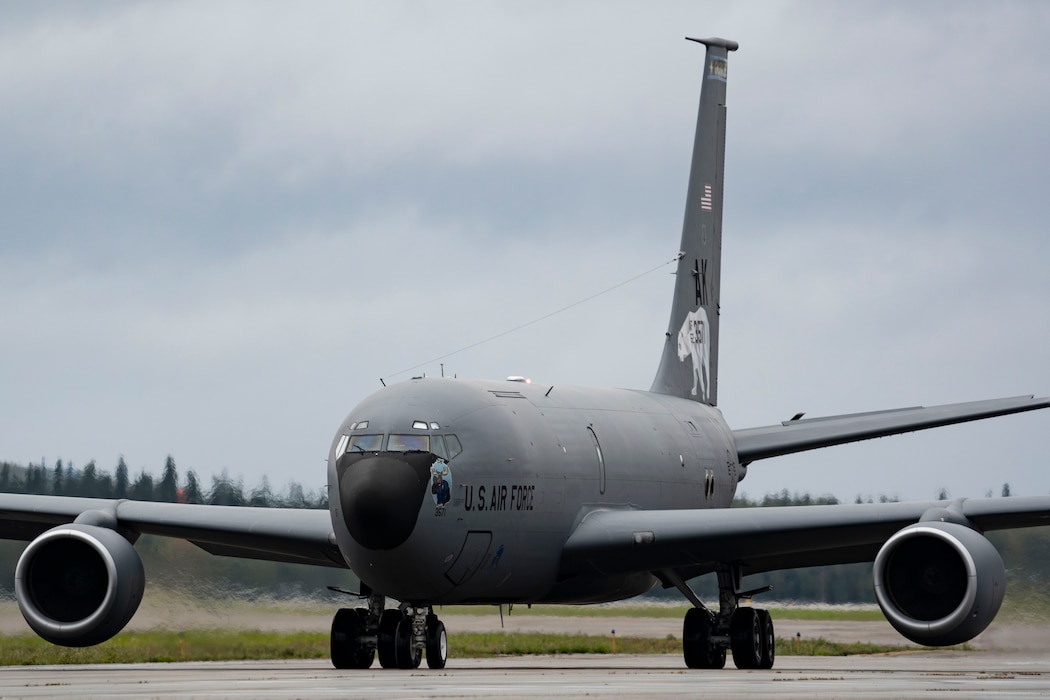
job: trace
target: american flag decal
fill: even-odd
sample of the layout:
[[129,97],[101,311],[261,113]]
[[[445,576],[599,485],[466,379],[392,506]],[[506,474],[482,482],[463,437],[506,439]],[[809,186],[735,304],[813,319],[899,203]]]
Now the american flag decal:
[[700,199],[701,209],[705,211],[712,211],[712,186],[705,183],[703,193]]

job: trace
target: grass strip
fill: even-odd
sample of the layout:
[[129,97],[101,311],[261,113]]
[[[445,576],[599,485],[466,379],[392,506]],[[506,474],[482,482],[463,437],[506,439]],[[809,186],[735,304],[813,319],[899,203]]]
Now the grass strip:
[[[296,633],[290,634],[250,631],[196,630],[182,633],[163,631],[119,634],[111,640],[93,647],[71,648],[54,646],[30,634],[0,637],[0,665],[45,665],[239,660],[322,659],[329,657],[329,638],[327,633]],[[614,642],[611,637],[575,634],[498,633],[467,633],[450,635],[450,658],[484,658],[513,655],[612,654]],[[906,651],[908,647],[865,644],[841,644],[819,639],[803,640],[797,648],[794,639],[777,639],[777,655],[840,656]],[[681,654],[681,641],[671,638],[616,637],[615,654]]]
[[[518,605],[509,610],[504,606],[504,616],[527,616],[635,618],[683,619],[690,605],[651,605],[619,605],[613,606],[591,605],[581,606],[559,605],[534,605],[530,608],[524,605]],[[807,608],[768,608],[774,620],[862,621],[882,621],[886,618],[878,608],[849,608],[845,607]],[[458,606],[439,606],[436,611],[441,615],[499,615],[497,606]]]

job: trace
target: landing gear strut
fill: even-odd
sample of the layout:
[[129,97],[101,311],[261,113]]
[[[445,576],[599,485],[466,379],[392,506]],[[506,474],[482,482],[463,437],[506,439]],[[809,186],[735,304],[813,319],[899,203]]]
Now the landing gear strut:
[[331,658],[334,666],[341,669],[370,668],[377,654],[382,668],[414,669],[419,667],[425,652],[428,668],[443,669],[447,661],[447,638],[444,626],[429,606],[419,607],[405,604],[395,609],[384,609],[385,596],[371,593],[368,597],[369,608],[340,609],[333,619],[331,635]]
[[670,578],[695,605],[685,616],[683,627],[683,656],[688,668],[720,669],[725,666],[727,649],[731,649],[734,663],[739,669],[771,669],[775,660],[775,639],[772,618],[766,610],[749,607],[738,607],[739,600],[770,589],[768,587],[754,591],[740,592],[741,575],[739,565],[724,566],[718,570],[719,592],[719,610],[717,614],[706,608],[678,576]]

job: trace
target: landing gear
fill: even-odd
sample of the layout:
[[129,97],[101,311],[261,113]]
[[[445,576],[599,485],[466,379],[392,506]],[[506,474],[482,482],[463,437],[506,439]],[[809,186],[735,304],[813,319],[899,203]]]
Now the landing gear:
[[405,627],[405,614],[397,609],[387,609],[382,613],[377,634],[377,650],[380,663],[383,668],[396,668],[400,667],[397,654],[402,635],[398,633]]
[[332,623],[330,648],[332,662],[335,667],[341,669],[359,669],[368,668],[372,665],[376,647],[368,645],[366,635],[364,634],[368,611],[364,609],[348,609],[344,608],[337,611]]
[[770,613],[764,609],[758,609],[757,611],[762,627],[762,657],[758,668],[763,669],[771,669],[775,661],[775,639],[773,622]]
[[417,615],[408,616],[401,612],[401,618],[395,631],[395,652],[397,668],[404,669],[417,669],[422,661],[423,647],[415,643],[414,630],[414,621]]
[[738,608],[733,615],[730,631],[730,640],[734,664],[741,669],[757,669],[762,661],[763,629],[757,611],[753,608]]
[[687,613],[684,621],[683,632],[683,649],[685,661],[688,668],[701,669],[720,669],[724,667],[726,660],[726,648],[714,640],[716,625],[715,616],[708,609],[693,607]]
[[331,637],[331,656],[333,665],[340,669],[363,669],[370,668],[377,654],[382,668],[414,669],[419,667],[425,651],[428,668],[443,669],[447,661],[447,638],[444,625],[429,607],[417,607],[405,604],[395,609],[384,609],[385,599],[383,595],[373,594],[368,597],[369,609],[340,609],[333,619]]
[[665,572],[666,578],[683,592],[695,605],[685,615],[683,627],[683,655],[687,667],[699,669],[719,669],[725,666],[727,649],[731,649],[735,666],[741,669],[771,669],[775,660],[775,637],[772,619],[767,610],[748,607],[738,607],[739,600],[770,589],[766,588],[744,592],[740,591],[740,566],[724,566],[718,570],[719,592],[719,609],[717,614],[707,608],[684,582],[674,572]]
[[441,669],[445,667],[447,659],[447,639],[445,627],[436,615],[431,614],[426,616],[426,657],[428,667],[432,669]]

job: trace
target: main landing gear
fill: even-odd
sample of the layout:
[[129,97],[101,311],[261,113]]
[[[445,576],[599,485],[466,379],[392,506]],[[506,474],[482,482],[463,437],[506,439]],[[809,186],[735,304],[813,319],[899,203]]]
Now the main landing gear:
[[739,585],[741,578],[738,565],[718,569],[719,592],[719,610],[717,614],[706,608],[679,577],[671,579],[696,606],[687,612],[683,626],[683,655],[687,667],[699,669],[722,669],[726,664],[727,650],[731,650],[734,663],[739,669],[771,669],[775,660],[775,639],[772,619],[767,610],[738,606],[739,599],[748,598],[757,593],[768,591],[768,587],[754,591],[740,592]]
[[398,608],[385,610],[385,596],[371,593],[368,597],[368,608],[340,609],[333,619],[331,634],[331,657],[334,667],[342,669],[363,669],[371,667],[378,651],[380,665],[384,668],[414,669],[419,667],[425,652],[427,666],[432,669],[444,669],[447,659],[447,638],[444,626],[429,606],[419,607],[403,604]]

